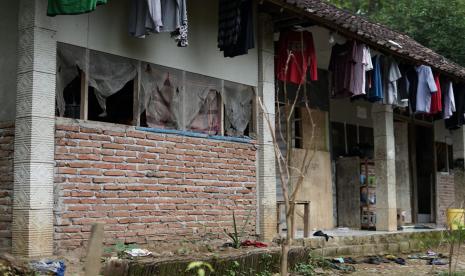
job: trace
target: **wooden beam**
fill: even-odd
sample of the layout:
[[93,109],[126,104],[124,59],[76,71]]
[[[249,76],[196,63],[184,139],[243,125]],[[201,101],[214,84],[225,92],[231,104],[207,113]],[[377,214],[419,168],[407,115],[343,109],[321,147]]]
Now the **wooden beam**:
[[88,76],[89,72],[89,49],[86,49],[85,58],[85,69],[80,71],[81,82],[80,86],[81,90],[80,97],[81,101],[80,102],[80,119],[83,120],[88,120],[88,111],[89,103],[88,105],[89,97],[88,92],[89,84],[89,80]]
[[252,111],[251,120],[249,124],[250,127],[249,136],[255,139],[257,138],[258,121],[258,117],[259,111],[258,113],[259,108],[258,103],[258,98],[255,87],[251,89],[253,89],[252,94],[253,92],[252,103]]
[[81,100],[80,105],[80,119],[83,120],[88,120],[88,76],[84,71],[80,71],[81,77],[80,75],[81,81],[81,92],[80,96]]
[[139,60],[137,63],[137,73],[133,83],[134,87],[133,92],[133,125],[136,126],[140,126],[140,116],[141,112],[140,107],[140,98],[141,78],[141,74],[142,70],[141,67],[141,63]]
[[219,103],[220,121],[220,135],[223,136],[225,135],[225,115],[224,100],[222,95],[224,95],[224,80],[221,80],[221,90]]

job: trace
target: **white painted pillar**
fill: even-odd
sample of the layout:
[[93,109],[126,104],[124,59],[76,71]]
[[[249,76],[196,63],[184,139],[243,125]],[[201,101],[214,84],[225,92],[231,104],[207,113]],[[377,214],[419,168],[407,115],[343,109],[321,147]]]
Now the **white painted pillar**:
[[397,231],[396,190],[395,150],[394,126],[392,107],[389,105],[373,104],[372,112],[374,131],[374,155],[376,182],[376,227],[378,231]]
[[14,188],[12,238],[12,252],[23,257],[34,257],[52,255],[53,251],[53,184],[54,162],[55,88],[56,60],[56,45],[54,20],[46,16],[47,0],[19,0],[18,53],[17,84],[14,159]]
[[[263,111],[258,104],[257,118],[258,152],[257,170],[258,176],[257,180],[258,188],[258,231],[262,240],[272,240],[276,233],[276,226],[277,222],[276,215],[276,178],[275,155],[271,133],[274,132],[275,120],[275,110],[274,59],[273,24],[269,15],[265,14],[259,14],[258,23],[258,39],[259,75],[258,96],[266,107]],[[267,116],[273,125],[273,129],[270,128],[266,120]]]

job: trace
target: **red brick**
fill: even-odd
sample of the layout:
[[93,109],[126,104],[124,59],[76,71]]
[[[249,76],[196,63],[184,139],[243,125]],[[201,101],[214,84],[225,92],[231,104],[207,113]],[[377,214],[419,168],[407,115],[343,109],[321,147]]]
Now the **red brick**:
[[77,155],[77,159],[82,160],[89,160],[98,161],[100,160],[100,156],[93,154],[79,154],[81,155]]
[[103,156],[102,159],[102,161],[106,162],[117,163],[122,163],[124,160],[124,158],[118,157]]
[[115,165],[114,164],[102,163],[95,163],[97,164],[92,164],[93,169],[94,168],[103,169],[111,169],[115,168]]
[[[234,208],[239,219],[246,216],[245,210],[255,210],[256,202],[256,171],[255,167],[256,147],[252,144],[229,143],[205,139],[134,131],[130,126],[127,134],[125,130],[103,131],[86,123],[85,130],[80,132],[79,127],[73,125],[73,131],[68,131],[66,127],[56,132],[56,171],[55,180],[62,190],[62,213],[57,215],[56,231],[58,249],[65,247],[83,247],[88,238],[91,224],[98,221],[106,223],[107,237],[111,243],[117,238],[145,243],[151,240],[161,240],[174,241],[189,238],[201,228],[207,226],[206,231],[222,238],[221,229],[232,226],[230,209]],[[0,126],[0,156],[5,155],[2,141],[12,143],[13,139],[3,139]],[[2,205],[2,199],[10,195],[2,191],[0,186],[0,209]],[[5,178],[0,157],[0,183]],[[63,239],[69,239],[70,243],[62,243]],[[7,179],[12,180],[12,169]],[[83,177],[87,172],[90,177]],[[81,140],[88,136],[89,140]],[[77,171],[77,175],[70,174]]]
[[115,183],[116,181],[116,179],[114,178],[93,178],[93,182],[96,183]]
[[144,139],[146,138],[146,134],[144,132],[128,131],[127,133],[127,137],[141,138]]
[[122,164],[116,164],[115,167],[115,169],[120,170],[136,170],[137,168],[137,166],[136,165]]
[[58,168],[58,173],[61,174],[77,174],[77,169],[69,168]]
[[70,132],[68,132],[66,136],[66,138],[72,139],[76,139],[87,140],[90,138],[90,135],[86,134]]
[[74,178],[69,178],[68,180],[69,182],[82,183],[89,183],[93,180],[91,178],[79,177],[72,177]]
[[86,162],[68,162],[67,165],[72,168],[90,168],[91,166],[91,164]]
[[78,145],[81,147],[89,147],[100,148],[101,144],[100,142],[88,141],[79,141]]
[[90,139],[96,141],[106,141],[110,142],[111,141],[111,137],[106,135],[90,135]]
[[105,185],[104,188],[104,190],[125,190],[125,186],[123,185]]
[[104,133],[105,135],[112,136],[123,137],[127,134],[124,132],[115,131],[105,130]]
[[91,128],[81,127],[80,130],[80,132],[85,133],[89,133],[100,134],[104,132],[100,129],[96,128]]
[[103,173],[99,170],[93,169],[83,169],[79,171],[79,174],[82,175],[100,175]]
[[105,171],[103,174],[106,176],[124,176],[127,174],[123,171],[117,170],[114,170],[110,171]]
[[112,143],[105,143],[101,146],[106,149],[111,149],[124,150],[125,148],[125,146],[120,144]]
[[67,125],[57,125],[55,126],[56,130],[62,130],[70,132],[75,132],[79,131],[79,126]]
[[73,192],[70,194],[74,197],[90,197],[94,196],[94,192],[87,192],[82,191],[78,192]]
[[137,152],[131,151],[116,151],[116,156],[134,157],[137,157]]

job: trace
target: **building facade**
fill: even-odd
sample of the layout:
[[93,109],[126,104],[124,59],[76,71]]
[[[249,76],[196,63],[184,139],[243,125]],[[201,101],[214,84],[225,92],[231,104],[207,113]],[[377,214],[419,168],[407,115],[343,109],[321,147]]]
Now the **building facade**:
[[[399,37],[402,49],[379,42],[379,38],[400,35],[370,23],[367,30],[345,25],[348,19],[330,20],[340,14],[349,18],[359,18],[318,1],[257,1],[254,6],[255,48],[241,56],[226,59],[217,48],[218,0],[188,1],[189,47],[177,48],[168,33],[154,34],[142,39],[130,37],[127,32],[128,9],[124,1],[112,1],[91,13],[71,16],[46,17],[46,0],[19,0],[0,10],[0,26],[5,42],[1,46],[0,64],[7,69],[0,77],[0,102],[5,104],[0,113],[0,250],[28,257],[35,257],[82,248],[86,244],[92,223],[104,223],[106,243],[122,240],[127,243],[145,244],[193,239],[223,239],[223,230],[232,227],[233,212],[238,220],[249,218],[248,234],[263,240],[271,240],[278,234],[277,203],[282,197],[277,176],[275,146],[271,137],[277,126],[269,127],[268,122],[277,122],[277,92],[279,86],[275,74],[275,34],[294,25],[307,24],[314,37],[320,77],[327,73],[331,49],[331,39],[336,32],[346,39],[360,40],[381,53],[394,54],[401,60],[424,63],[461,81],[465,79],[464,69],[413,43],[410,38]],[[405,213],[406,221],[444,224],[445,209],[463,200],[463,163],[451,166],[465,157],[463,128],[451,131],[445,129],[443,122],[403,115],[384,104],[330,99],[329,78],[322,77],[311,89],[326,96],[326,104],[315,105],[316,132],[311,133],[309,118],[300,118],[300,133],[294,132],[296,160],[314,145],[305,145],[308,134],[317,136],[318,144],[309,176],[305,179],[299,200],[310,201],[310,228],[327,229],[345,225],[340,221],[344,191],[337,188],[339,156],[349,155],[350,145],[371,141],[374,151],[371,161],[376,179],[376,230],[397,231],[398,208]],[[422,135],[429,137],[430,157],[415,154],[416,140]],[[168,115],[158,112],[165,107],[158,97],[171,88],[170,105],[178,111]],[[415,163],[433,159],[429,181],[417,180],[424,175]],[[438,168],[438,154],[447,164]],[[350,210],[360,216],[360,208]],[[425,189],[430,196],[422,199]]]

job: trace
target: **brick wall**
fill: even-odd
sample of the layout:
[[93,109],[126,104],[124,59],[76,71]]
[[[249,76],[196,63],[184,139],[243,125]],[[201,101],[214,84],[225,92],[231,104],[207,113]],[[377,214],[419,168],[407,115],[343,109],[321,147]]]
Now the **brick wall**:
[[56,127],[56,147],[55,151],[56,167],[55,181],[56,189],[55,224],[55,239],[57,251],[74,249],[83,245],[88,238],[91,224],[95,222],[104,222],[107,242],[122,240],[126,242],[143,244],[161,241],[170,241],[187,239],[224,238],[223,229],[232,225],[232,210],[235,210],[238,220],[243,220],[250,213],[250,234],[255,227],[256,193],[256,147],[254,143],[239,143],[138,131],[133,127],[123,127],[110,124],[84,122],[59,118]]
[[13,152],[14,146],[14,123],[0,123],[0,252],[11,252],[11,233],[12,211],[13,181]]
[[441,226],[446,225],[447,217],[447,208],[455,207],[454,203],[455,199],[455,191],[454,174],[448,174],[438,173],[437,176],[437,190],[436,188],[437,194],[437,224]]

